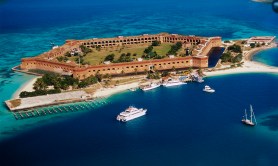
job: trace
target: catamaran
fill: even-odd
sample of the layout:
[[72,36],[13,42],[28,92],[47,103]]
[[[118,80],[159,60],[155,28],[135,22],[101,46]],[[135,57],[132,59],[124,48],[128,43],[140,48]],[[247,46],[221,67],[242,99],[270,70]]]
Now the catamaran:
[[246,109],[245,110],[245,114],[242,119],[242,123],[246,125],[253,126],[255,126],[257,124],[254,112],[251,104],[250,106],[250,119],[248,119],[248,117]]

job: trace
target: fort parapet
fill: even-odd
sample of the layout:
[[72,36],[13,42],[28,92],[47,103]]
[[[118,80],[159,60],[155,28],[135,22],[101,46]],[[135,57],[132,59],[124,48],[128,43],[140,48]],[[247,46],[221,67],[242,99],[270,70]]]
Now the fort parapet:
[[[217,47],[221,47],[222,43],[221,37],[210,37],[210,38],[191,36],[186,36],[174,34],[161,33],[156,35],[146,35],[125,37],[121,36],[114,38],[109,38],[81,40],[67,40],[65,44],[57,48],[44,53],[36,57],[30,58],[23,58],[20,67],[23,70],[27,71],[33,69],[45,70],[63,74],[64,73],[70,73],[76,78],[83,79],[88,77],[97,73],[102,74],[118,75],[125,74],[141,73],[153,69],[163,71],[163,70],[180,69],[184,69],[192,67],[195,68],[204,68],[208,67],[208,56],[212,48]],[[154,41],[159,41],[162,43],[174,43],[181,42],[185,47],[190,46],[194,46],[193,55],[184,57],[167,58],[154,60],[148,60],[120,63],[116,63],[97,65],[84,65],[80,66],[74,63],[59,62],[55,59],[60,56],[64,56],[66,52],[70,51],[83,45],[89,48],[102,47],[114,47],[128,45],[135,46],[141,44],[150,44]]]

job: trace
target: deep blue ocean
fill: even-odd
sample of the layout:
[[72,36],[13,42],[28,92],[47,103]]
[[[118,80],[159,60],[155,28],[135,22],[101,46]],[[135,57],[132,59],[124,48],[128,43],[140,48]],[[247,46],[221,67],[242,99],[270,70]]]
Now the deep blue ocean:
[[[278,148],[278,104],[277,100],[278,92],[278,74],[257,74],[253,73],[211,77],[205,79],[205,84],[190,83],[184,86],[168,88],[161,88],[145,93],[141,91],[120,93],[107,98],[107,105],[80,112],[16,121],[2,102],[0,106],[0,166],[13,166],[23,165],[34,166],[63,165],[67,166],[116,165],[178,165],[201,166],[205,165],[220,166],[250,165],[255,166],[275,166],[278,162],[277,156]],[[119,0],[115,1],[109,0],[100,1],[90,0],[62,0],[58,1],[50,0],[45,1],[25,0],[2,0],[0,6],[0,101],[9,100],[18,88],[33,77],[25,74],[15,73],[10,70],[13,66],[19,65],[22,57],[34,56],[50,49],[50,42],[60,45],[67,39],[83,39],[97,37],[109,37],[130,35],[151,34],[162,32],[176,33],[185,35],[222,36],[224,40],[245,38],[261,35],[273,35],[278,36],[278,15],[273,12],[270,5],[244,0],[219,1],[215,0],[148,0],[137,1]],[[116,115],[130,105],[147,108],[148,112],[146,116],[127,123],[120,123],[115,120]],[[278,48],[257,53],[254,60],[270,65],[278,66]],[[249,103],[253,105],[258,123],[256,127],[252,128],[244,126],[240,122],[244,109],[248,109]],[[216,89],[216,93],[212,94],[203,93],[202,88],[207,84]]]

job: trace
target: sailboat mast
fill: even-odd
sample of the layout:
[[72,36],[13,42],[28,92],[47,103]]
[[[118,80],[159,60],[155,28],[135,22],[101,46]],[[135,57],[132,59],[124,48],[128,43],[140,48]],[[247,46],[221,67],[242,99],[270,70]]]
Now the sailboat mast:
[[245,120],[247,120],[247,113],[245,108]]
[[252,122],[253,117],[252,119],[253,115],[253,112],[252,105],[250,105],[250,120],[252,124],[253,120]]

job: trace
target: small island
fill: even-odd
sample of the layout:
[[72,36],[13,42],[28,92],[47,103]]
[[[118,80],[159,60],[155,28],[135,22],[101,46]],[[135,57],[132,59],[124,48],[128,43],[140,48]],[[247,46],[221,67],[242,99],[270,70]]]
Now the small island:
[[[74,102],[86,101],[108,96],[126,90],[141,87],[149,84],[152,82],[160,82],[166,78],[187,78],[182,81],[193,81],[196,75],[202,77],[226,74],[249,72],[278,72],[277,68],[264,65],[252,61],[252,56],[259,51],[270,48],[277,47],[275,41],[275,36],[270,36],[252,37],[248,39],[222,41],[221,37],[200,37],[191,35],[187,36],[175,34],[162,33],[154,35],[145,34],[140,36],[134,36],[110,38],[81,40],[67,40],[65,44],[61,46],[55,46],[49,51],[35,57],[27,58],[23,58],[20,66],[14,68],[15,71],[23,72],[36,75],[38,76],[25,85],[14,95],[14,99],[6,101],[6,104],[11,111],[18,112],[27,112],[35,108]],[[209,68],[209,61],[214,58],[214,52],[221,50],[215,66]]]

